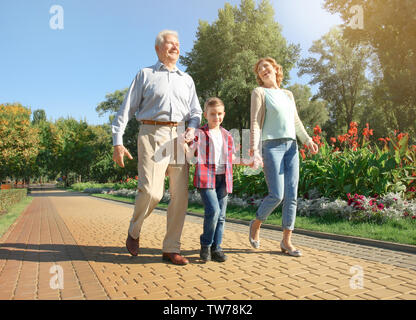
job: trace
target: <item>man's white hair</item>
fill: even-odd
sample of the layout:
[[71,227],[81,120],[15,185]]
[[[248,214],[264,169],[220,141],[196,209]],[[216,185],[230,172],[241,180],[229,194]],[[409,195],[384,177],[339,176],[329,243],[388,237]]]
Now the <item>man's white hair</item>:
[[155,41],[155,46],[159,47],[164,41],[164,37],[167,35],[174,35],[178,40],[179,38],[177,31],[169,30],[163,30],[158,33],[158,34]]

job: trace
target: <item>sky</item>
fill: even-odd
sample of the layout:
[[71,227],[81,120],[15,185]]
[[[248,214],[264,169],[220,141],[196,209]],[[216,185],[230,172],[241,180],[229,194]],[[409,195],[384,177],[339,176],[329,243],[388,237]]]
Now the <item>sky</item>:
[[[211,23],[217,19],[219,9],[223,8],[226,2],[238,7],[240,0],[152,0],[35,0],[0,0],[0,104],[18,102],[32,110],[45,109],[48,120],[54,121],[61,117],[72,117],[78,120],[86,120],[89,124],[96,125],[108,122],[108,115],[99,116],[95,109],[98,104],[105,100],[105,95],[128,87],[139,69],[152,65],[158,60],[154,50],[154,43],[157,33],[164,29],[172,29],[178,31],[181,45],[181,55],[191,51],[196,37],[199,19]],[[342,23],[338,15],[332,15],[322,8],[323,0],[271,0],[275,13],[275,19],[282,27],[282,33],[289,43],[301,45],[301,59],[309,56],[308,50],[313,42],[329,31],[331,27]],[[291,80],[289,84],[298,83],[307,84],[309,80],[308,76],[298,77],[296,67],[290,73]],[[63,28],[56,29],[59,11],[52,10],[54,5],[60,5],[63,13]],[[181,70],[186,71],[184,67],[179,64]]]

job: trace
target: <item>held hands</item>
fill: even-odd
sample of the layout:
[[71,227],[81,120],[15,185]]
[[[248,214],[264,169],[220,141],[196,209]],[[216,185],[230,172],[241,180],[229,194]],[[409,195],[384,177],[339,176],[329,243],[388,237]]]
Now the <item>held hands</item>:
[[249,165],[253,170],[257,170],[258,168],[263,167],[263,161],[261,156],[260,155],[259,151],[255,150],[257,151],[252,152],[253,160],[253,162]]
[[195,138],[195,128],[188,127],[184,133],[182,135],[178,136],[178,142],[179,146],[182,146],[185,154],[186,161],[191,164],[194,164],[194,158],[197,145],[193,143]]
[[133,158],[127,149],[122,145],[116,145],[115,147],[114,145],[113,156],[113,161],[115,161],[119,166],[124,168],[124,156],[127,156],[131,161]]
[[189,127],[188,127],[185,132],[184,137],[185,144],[186,143],[188,143],[194,140],[195,136],[195,128]]

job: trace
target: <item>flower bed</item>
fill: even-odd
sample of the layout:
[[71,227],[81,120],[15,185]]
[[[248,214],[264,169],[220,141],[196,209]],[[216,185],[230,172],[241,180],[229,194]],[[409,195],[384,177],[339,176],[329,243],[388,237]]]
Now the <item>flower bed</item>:
[[416,219],[416,200],[403,200],[398,193],[390,193],[382,197],[374,198],[356,194],[354,196],[348,195],[349,200],[347,201],[340,199],[333,201],[325,197],[321,197],[314,199],[298,199],[298,215],[305,216],[314,216],[337,215],[350,221],[361,222],[368,222],[383,223],[390,219],[396,220],[399,219]]
[[[349,199],[348,201],[340,199],[332,200],[320,196],[315,190],[309,194],[317,196],[312,199],[298,198],[297,214],[300,216],[318,216],[322,217],[332,215],[340,217],[349,221],[360,222],[372,222],[381,224],[390,219],[396,220],[401,219],[416,219],[416,200],[406,200],[401,198],[399,194],[390,193],[382,197],[373,198],[360,195],[348,195]],[[252,207],[258,207],[263,198],[257,195],[243,198],[229,194],[228,204],[243,208]],[[97,193],[106,194],[134,199],[137,194],[137,190],[126,189],[112,190],[104,188],[87,188],[82,192],[91,193]],[[189,203],[202,204],[200,193],[196,189],[189,191]],[[170,199],[170,194],[166,189],[161,201],[167,203]]]

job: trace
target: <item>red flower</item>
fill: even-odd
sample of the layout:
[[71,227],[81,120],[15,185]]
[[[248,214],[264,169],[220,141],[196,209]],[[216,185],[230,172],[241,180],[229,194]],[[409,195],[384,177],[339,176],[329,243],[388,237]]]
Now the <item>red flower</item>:
[[320,127],[318,126],[320,125],[316,125],[314,129],[314,133],[315,135],[319,135],[322,131]]
[[305,150],[304,149],[300,149],[300,152],[303,160],[305,160],[306,156],[305,154]]
[[407,135],[407,133],[401,133],[397,135],[398,141],[400,141],[403,137]]
[[336,138],[332,137],[331,136],[330,141],[333,145],[334,144],[336,143]]
[[314,136],[312,139],[316,144],[320,145],[321,144],[320,137],[321,136]]
[[373,129],[369,129],[369,125],[370,124],[366,123],[366,128],[364,128],[363,132],[363,136],[365,136],[368,140],[369,138],[370,137],[368,136],[373,135]]
[[357,135],[358,131],[356,127],[352,127],[348,130],[348,134],[351,136],[353,136]]
[[348,138],[348,134],[344,134],[346,135],[342,135],[338,136],[338,139],[340,142],[341,143],[345,142]]

